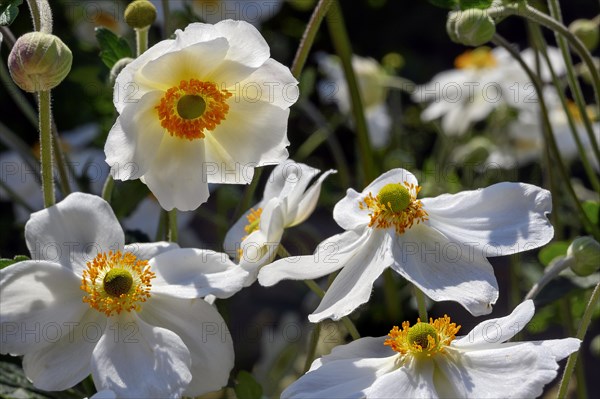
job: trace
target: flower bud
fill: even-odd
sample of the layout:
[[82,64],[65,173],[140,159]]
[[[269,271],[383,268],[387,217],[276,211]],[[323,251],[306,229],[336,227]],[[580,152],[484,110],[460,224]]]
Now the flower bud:
[[70,71],[72,63],[72,54],[69,48],[57,37],[51,34],[39,32],[31,32],[19,37],[8,57],[8,65],[11,76],[15,83],[23,90],[31,93],[50,90],[60,84]]
[[569,31],[580,39],[585,46],[589,51],[593,51],[598,45],[600,40],[600,33],[598,24],[597,24],[590,20],[584,19],[578,19],[569,24]]
[[141,29],[149,27],[156,20],[157,12],[155,7],[149,0],[135,0],[127,6],[124,13],[124,17],[127,24],[134,29]]
[[[494,21],[488,15],[485,10],[475,9],[470,9],[463,11],[449,14],[449,20],[447,24],[447,29],[452,40],[465,45],[472,46],[479,46],[484,44],[491,40],[496,30]],[[452,17],[455,21],[449,21]]]
[[572,242],[567,251],[567,257],[571,257],[575,261],[571,263],[571,268],[576,275],[583,276],[588,276],[600,269],[600,244],[590,236],[585,236],[583,237],[578,237]]

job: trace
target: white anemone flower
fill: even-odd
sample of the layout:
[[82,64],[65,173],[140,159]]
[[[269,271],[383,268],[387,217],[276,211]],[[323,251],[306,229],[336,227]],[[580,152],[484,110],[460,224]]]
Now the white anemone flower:
[[[352,66],[356,76],[367,123],[370,141],[374,148],[384,148],[389,142],[392,122],[386,103],[387,91],[390,78],[383,67],[374,58],[352,55]],[[351,118],[352,111],[350,94],[344,73],[337,56],[323,54],[318,58],[320,70],[324,73],[327,79],[319,85],[319,94],[324,101],[334,101],[339,107],[341,112]],[[350,119],[348,123],[354,123]]]
[[209,197],[208,183],[248,184],[252,179],[255,167],[270,164],[277,164],[288,158],[287,124],[290,106],[298,99],[297,83],[287,67],[270,58],[270,48],[255,27],[243,21],[225,20],[214,25],[192,23],[183,31],[177,29],[175,40],[162,40],[125,67],[117,77],[114,90],[114,104],[120,115],[109,133],[105,147],[106,161],[111,167],[111,175],[118,180],[141,179],[150,189],[164,209],[194,210]]
[[539,247],[550,241],[553,236],[553,228],[545,215],[551,211],[551,196],[548,191],[532,185],[521,183],[499,183],[483,189],[443,195],[432,198],[416,199],[420,188],[414,175],[403,169],[393,169],[377,178],[360,193],[349,188],[345,197],[336,204],[333,213],[334,220],[347,231],[329,238],[320,244],[313,255],[280,259],[261,269],[259,279],[260,285],[271,286],[284,279],[314,279],[342,269],[329,288],[317,309],[308,317],[312,323],[328,318],[336,320],[350,313],[360,305],[368,301],[374,281],[389,267],[416,286],[434,301],[452,300],[457,302],[474,315],[489,314],[498,297],[498,288],[493,269],[486,257],[507,255]]
[[[450,135],[464,134],[473,123],[484,120],[492,111],[502,105],[518,108],[529,107],[537,102],[537,97],[533,86],[525,72],[506,50],[500,47],[492,49],[484,46],[460,54],[455,61],[456,69],[442,72],[434,76],[429,83],[417,87],[413,95],[413,101],[430,103],[421,114],[422,121],[431,121],[440,118],[443,130]],[[559,75],[565,72],[564,62],[559,50],[555,48],[548,48],[548,54],[555,72]],[[535,52],[531,49],[525,49],[521,55],[526,64],[535,69]],[[541,76],[544,81],[550,80],[551,76],[546,64],[541,60]]]
[[558,362],[579,349],[581,341],[575,338],[518,342],[506,342],[524,328],[534,315],[533,301],[526,301],[519,305],[509,316],[485,321],[475,326],[467,336],[455,337],[460,328],[446,316],[427,323],[419,322],[410,328],[410,322],[404,322],[401,329],[394,327],[387,337],[366,337],[336,348],[328,355],[314,361],[309,371],[285,390],[280,397],[285,399],[300,398],[452,398],[531,398],[540,396],[543,392],[543,387],[557,376]]
[[305,221],[312,213],[317,205],[322,183],[329,175],[337,171],[329,170],[325,172],[309,187],[309,183],[320,173],[319,169],[313,168],[301,163],[287,161],[274,168],[266,184],[262,200],[243,214],[227,233],[224,244],[225,250],[239,261],[239,266],[250,273],[245,285],[250,285],[256,280],[259,268],[272,261],[276,255],[284,229],[295,226]]
[[227,272],[225,263],[226,255],[192,249],[180,249],[176,244],[164,242],[124,245],[124,234],[108,203],[99,197],[75,192],[56,205],[33,214],[25,227],[25,238],[33,259],[17,263],[0,270],[0,325],[2,332],[1,352],[23,356],[23,367],[26,375],[37,388],[50,391],[63,390],[72,387],[91,373],[98,390],[108,390],[123,398],[195,396],[218,389],[227,383],[234,360],[233,346],[225,322],[215,308],[200,298],[209,295],[227,297],[239,290],[244,279],[239,272]]

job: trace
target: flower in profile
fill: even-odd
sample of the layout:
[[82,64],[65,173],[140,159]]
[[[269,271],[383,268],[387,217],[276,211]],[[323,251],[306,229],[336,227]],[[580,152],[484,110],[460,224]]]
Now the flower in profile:
[[[370,140],[374,148],[381,148],[386,146],[390,139],[390,131],[392,123],[386,102],[388,81],[390,79],[385,70],[375,59],[353,55],[352,60],[352,66],[356,75],[368,128]],[[345,115],[351,116],[351,98],[347,83],[338,57],[324,54],[319,57],[319,67],[328,79],[319,85],[320,96],[326,101],[334,101]]]
[[518,305],[509,316],[485,321],[475,326],[467,336],[455,337],[460,328],[446,316],[428,322],[419,322],[411,327],[409,322],[402,323],[402,328],[394,327],[387,337],[366,337],[335,348],[332,353],[314,361],[309,371],[282,393],[281,398],[321,398],[330,397],[363,398],[496,398],[500,396],[510,398],[538,397],[542,394],[544,386],[556,377],[559,361],[578,350],[581,341],[575,338],[518,342],[506,342],[524,328],[534,315],[534,303],[530,300]]
[[[428,83],[417,87],[412,95],[415,102],[430,102],[421,115],[422,121],[431,121],[440,118],[443,130],[450,135],[464,134],[473,123],[484,120],[489,114],[501,105],[509,106],[519,109],[538,102],[534,88],[525,72],[506,50],[502,48],[479,47],[472,50],[468,50],[455,59],[455,69],[439,73]],[[560,75],[565,69],[563,60],[559,50],[555,48],[548,48],[548,54],[555,72]],[[520,54],[527,65],[535,68],[536,55],[532,49],[526,49]],[[541,76],[544,81],[550,80],[551,76],[547,65],[542,61]]]
[[272,172],[264,189],[263,199],[245,212],[226,234],[224,245],[226,251],[238,260],[241,267],[250,273],[245,285],[250,285],[256,280],[259,268],[272,261],[276,254],[284,229],[295,226],[305,221],[313,212],[317,203],[323,181],[336,170],[329,170],[324,173],[308,188],[310,181],[321,171],[303,164],[290,161],[279,164]]
[[269,47],[258,31],[247,22],[226,20],[213,25],[197,23],[190,24],[184,31],[177,30],[175,39],[159,42],[125,67],[117,77],[114,90],[114,104],[120,115],[109,133],[105,147],[106,161],[111,167],[112,176],[119,180],[142,179],[165,209],[194,210],[209,197],[208,183],[242,184],[251,182],[255,166],[280,163],[288,157],[287,123],[290,107],[298,98],[297,82],[286,67],[270,58]]
[[270,286],[284,279],[314,279],[342,269],[309,319],[314,323],[329,317],[336,320],[350,313],[369,299],[374,281],[389,267],[413,284],[434,301],[450,300],[458,302],[475,316],[489,313],[498,296],[498,288],[493,269],[486,257],[507,255],[535,248],[545,244],[553,238],[553,229],[545,215],[551,211],[551,196],[548,191],[532,185],[521,183],[499,183],[483,189],[443,195],[433,198],[417,199],[420,187],[414,175],[403,169],[393,169],[378,177],[360,193],[349,188],[343,199],[336,204],[333,213],[334,220],[347,231],[329,238],[320,244],[313,255],[280,259],[262,268],[258,277],[261,285]]
[[74,193],[56,205],[33,214],[25,227],[26,241],[33,260],[20,262],[0,270],[0,326],[2,330],[2,353],[24,355],[23,366],[26,375],[37,388],[50,391],[63,390],[72,387],[91,373],[98,390],[112,391],[118,397],[168,397],[195,396],[218,389],[227,383],[234,359],[232,343],[224,321],[215,308],[200,298],[209,295],[226,297],[239,290],[244,279],[240,274],[227,272],[223,255],[192,249],[180,249],[176,244],[164,242],[124,245],[124,234],[108,203],[94,195]]

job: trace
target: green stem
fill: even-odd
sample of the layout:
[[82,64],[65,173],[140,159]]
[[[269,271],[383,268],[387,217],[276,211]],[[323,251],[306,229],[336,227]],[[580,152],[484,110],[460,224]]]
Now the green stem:
[[162,28],[163,32],[163,38],[167,38],[169,36],[170,30],[170,17],[169,0],[162,0],[163,20],[163,24]]
[[[555,36],[565,62],[568,82],[574,97],[575,101],[580,113],[596,158],[600,163],[600,149],[597,141],[595,137],[593,127],[591,121],[587,112],[582,90],[579,82],[577,78],[571,55],[568,48],[568,45],[564,37],[560,35],[555,30]],[[554,18],[558,23],[562,23],[562,18],[560,6],[557,0],[548,0],[548,5],[550,12],[550,16]],[[600,87],[596,86],[596,100],[598,105],[600,105]],[[594,189],[599,192],[600,190],[597,186]],[[582,160],[586,155],[582,153]],[[591,54],[587,53],[591,59]],[[587,49],[583,46],[586,53]],[[599,81],[595,82],[600,85]],[[595,175],[592,169],[592,174]],[[566,29],[567,32],[572,33]],[[564,110],[568,113],[567,109]]]
[[303,34],[292,64],[291,71],[294,77],[299,78],[305,64],[306,60],[323,19],[327,13],[331,5],[333,0],[319,0],[312,14]]
[[358,138],[359,149],[362,162],[360,164],[363,169],[363,182],[365,186],[376,177],[374,163],[365,115],[357,80],[352,64],[352,49],[345,25],[341,8],[338,0],[334,0],[327,15],[327,21],[332,41],[335,49],[341,61],[350,94],[352,107]]
[[168,241],[176,243],[178,242],[178,236],[177,213],[177,209],[175,208],[170,211],[168,211]]
[[61,189],[63,197],[64,197],[71,193],[71,189],[69,179],[69,175],[67,170],[67,166],[64,153],[62,149],[61,144],[56,125],[53,120],[51,131],[52,129],[53,147],[55,160],[55,164],[57,168],[59,177],[59,182]]
[[107,177],[103,186],[102,193],[102,198],[109,203],[111,202],[113,187],[114,189],[114,181],[113,177],[109,174]]
[[136,42],[136,56],[138,57],[145,52],[148,48],[148,35],[150,26],[143,28],[135,28]]
[[41,24],[40,17],[40,11],[38,5],[37,0],[27,0],[27,3],[29,7],[31,16],[32,18],[33,27],[34,31],[40,31]]
[[34,30],[37,31],[50,34],[52,33],[53,23],[51,9],[47,0],[27,0],[33,22]]
[[415,285],[413,285],[414,293],[417,302],[419,317],[422,322],[427,323],[428,321],[428,316],[427,312],[425,296],[423,292]]
[[[590,323],[592,316],[600,298],[600,282],[594,289],[580,322],[576,337],[580,340],[583,341]],[[570,356],[565,367],[564,373],[562,377],[557,398],[561,399],[565,398],[570,380],[575,366],[577,362],[579,351],[577,351],[570,355]]]
[[52,145],[51,122],[51,96],[50,91],[39,91],[39,122],[40,146],[41,178],[44,202],[44,207],[49,207],[55,204],[53,165],[53,152]]
[[309,370],[312,363],[315,357],[318,343],[320,337],[321,327],[321,323],[316,323],[311,335],[311,339],[309,345],[306,359],[305,361],[303,373],[305,373]]
[[588,230],[593,234],[596,239],[600,239],[600,229],[595,224],[591,222],[584,210],[574,190],[568,173],[559,151],[553,132],[553,128],[549,119],[548,109],[543,94],[543,87],[540,79],[523,60],[519,53],[503,38],[497,33],[492,40],[494,44],[504,47],[517,61],[526,73],[534,86],[538,99],[544,127],[545,140],[549,146],[562,179],[566,187],[568,195],[570,196],[577,210],[581,220]]
[[[553,83],[555,87],[561,103],[567,117],[567,121],[573,138],[575,142],[586,173],[591,183],[594,190],[600,192],[600,182],[588,159],[587,153],[579,136],[573,115],[569,109],[565,95],[558,78],[555,72],[547,52],[547,46],[540,29],[537,24],[529,23],[531,33],[537,48],[541,53],[551,74]],[[567,72],[572,75],[573,81],[577,82],[571,62],[564,61],[567,63]],[[592,141],[592,145],[597,151],[597,147]],[[569,80],[571,84],[571,76]],[[567,55],[570,57],[567,50]],[[573,91],[573,86],[570,87]],[[594,136],[592,131],[592,137]],[[600,157],[597,159],[600,161]]]

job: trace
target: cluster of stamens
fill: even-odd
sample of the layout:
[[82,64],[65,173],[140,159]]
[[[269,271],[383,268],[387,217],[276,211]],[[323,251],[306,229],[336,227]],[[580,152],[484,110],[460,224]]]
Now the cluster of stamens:
[[87,303],[93,308],[109,316],[119,314],[124,311],[139,311],[142,303],[150,297],[151,281],[156,275],[151,271],[147,260],[139,260],[131,253],[111,252],[105,253],[99,253],[91,262],[87,262],[87,268],[83,271],[81,289],[87,293],[83,298],[83,302]]
[[370,219],[369,227],[384,228],[389,228],[393,226],[398,234],[402,234],[416,223],[417,224],[428,219],[428,214],[423,208],[422,201],[415,199],[422,187],[406,182],[402,184],[398,183],[392,183],[387,185],[382,188],[375,198],[370,192],[363,200],[359,202],[359,208],[363,210],[366,209],[370,210]]
[[490,49],[491,48],[483,46],[485,47],[479,47],[472,50],[468,50],[462,54],[457,57],[454,62],[457,69],[477,69],[492,68],[497,65],[497,61]]
[[224,89],[219,89],[215,83],[200,81],[196,79],[191,79],[187,81],[182,80],[179,85],[168,89],[156,107],[161,124],[172,136],[191,140],[205,137],[205,130],[210,131],[215,129],[225,118],[229,110],[229,105],[225,102],[233,94]]
[[445,349],[454,339],[461,327],[451,322],[450,318],[446,315],[434,321],[431,317],[429,323],[424,323],[419,320],[412,328],[409,321],[403,322],[401,331],[397,326],[393,327],[389,334],[389,338],[383,343],[395,351],[403,355],[409,354],[431,356],[437,353],[443,353]]
[[[247,234],[241,238],[242,242],[253,232],[259,229],[260,219],[263,210],[260,208],[255,209],[251,208],[249,213],[246,216],[248,224],[244,226],[244,230]],[[238,259],[241,259],[243,255],[243,249],[239,248],[237,251],[238,255]]]

